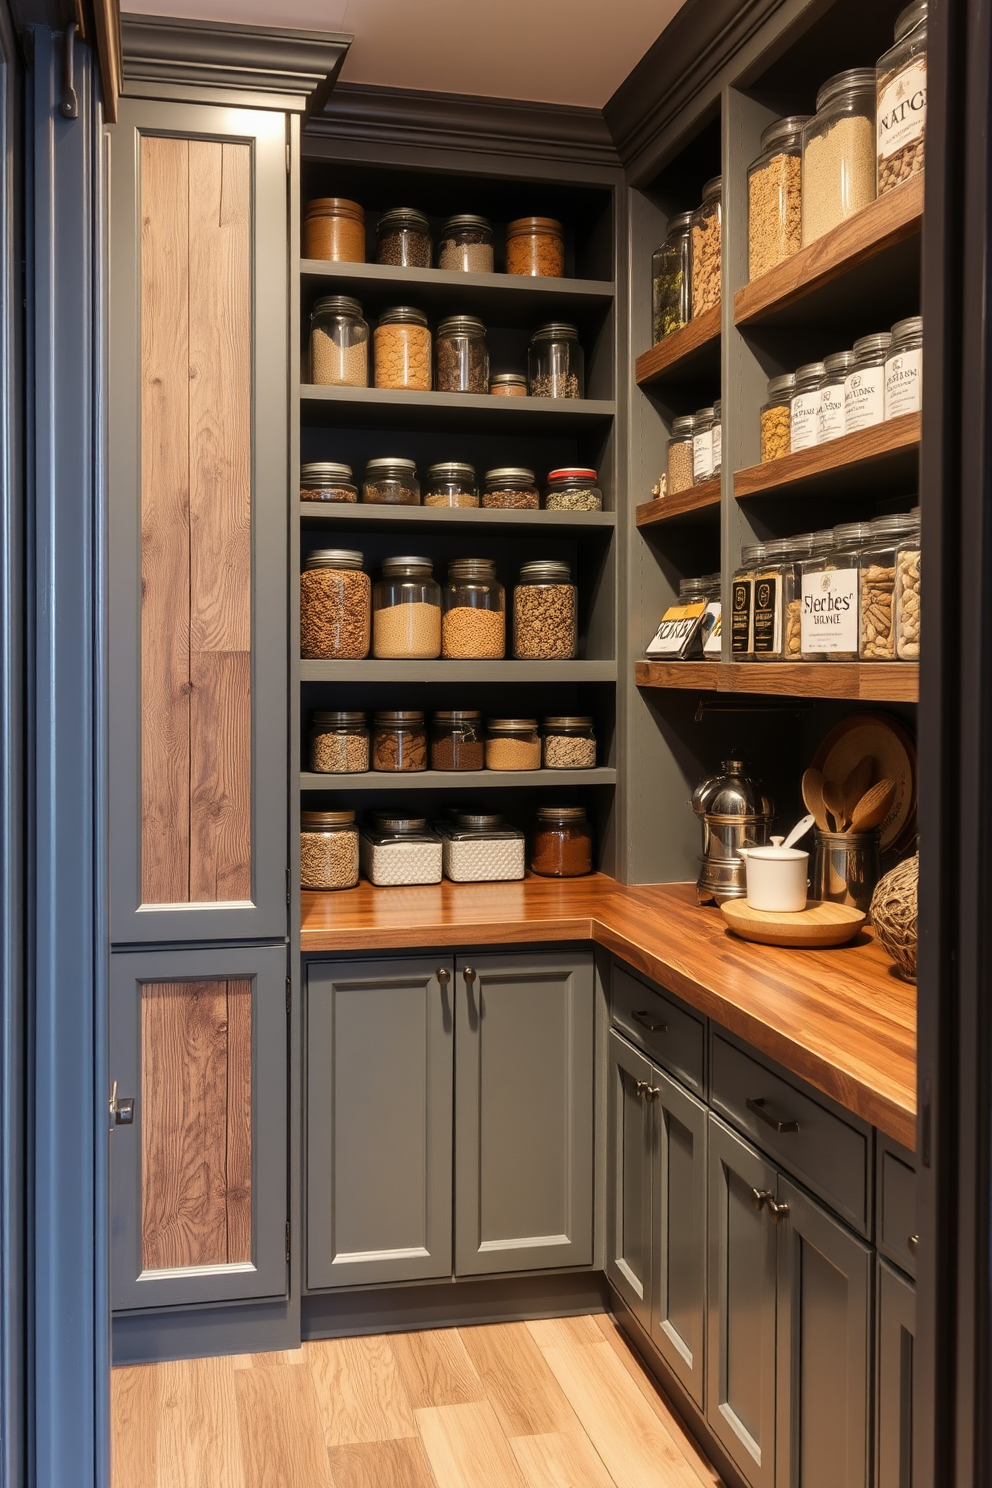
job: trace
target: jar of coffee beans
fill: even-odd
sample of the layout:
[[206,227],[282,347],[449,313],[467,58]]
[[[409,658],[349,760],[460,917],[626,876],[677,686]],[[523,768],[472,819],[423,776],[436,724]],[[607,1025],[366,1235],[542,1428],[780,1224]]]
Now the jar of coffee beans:
[[367,461],[362,496],[363,503],[374,504],[420,505],[421,492],[414,461],[400,458],[385,457]]
[[374,336],[375,386],[380,389],[419,391],[430,391],[432,385],[431,362],[431,338],[426,315],[419,309],[409,306],[395,306],[382,311]]
[[481,503],[483,508],[506,509],[537,509],[539,505],[539,492],[533,471],[522,467],[500,467],[486,472]]
[[430,268],[432,264],[432,242],[428,218],[416,209],[408,208],[398,208],[385,213],[377,222],[377,263],[397,267]]
[[363,659],[368,655],[370,638],[371,586],[369,577],[363,570],[363,553],[351,550],[324,549],[314,551],[307,557],[300,583],[301,597],[301,657],[305,659]]
[[564,241],[562,224],[555,219],[539,217],[525,217],[509,222],[506,231],[506,272],[510,274],[545,277],[563,277],[565,269]]
[[493,559],[464,558],[450,561],[443,597],[442,638],[442,657],[450,659],[475,659],[500,660],[505,655],[505,591],[497,578]]
[[300,499],[304,501],[350,503],[358,503],[358,490],[353,481],[351,466],[329,462],[311,462],[301,465],[301,478]]
[[311,381],[314,385],[360,387],[368,386],[368,353],[369,327],[363,317],[362,306],[357,299],[341,295],[322,296],[315,302],[311,315],[310,352]]
[[493,271],[494,264],[492,227],[486,218],[469,214],[463,214],[448,219],[442,230],[438,255],[438,267],[443,270],[489,273]]
[[528,356],[528,383],[530,395],[534,397],[580,399],[584,397],[584,357],[576,326],[566,323],[554,322],[539,328],[532,336]]
[[359,878],[359,840],[354,810],[334,811],[302,811],[300,819],[301,887],[308,890],[335,890],[355,887]]
[[317,773],[361,773],[369,770],[369,733],[364,712],[344,710],[331,710],[314,712],[310,736],[310,768]]
[[431,561],[426,557],[403,556],[384,559],[382,575],[375,585],[373,599],[373,655],[377,658],[406,659],[436,659],[441,652],[441,588],[433,576]]
[[468,316],[452,316],[440,321],[435,340],[436,388],[440,392],[486,394],[489,390],[489,354],[486,339],[486,328],[481,320]]
[[584,875],[593,871],[592,834],[585,808],[580,806],[541,806],[537,812],[537,822],[533,838],[531,868],[534,873],[544,876],[567,877]]
[[577,591],[572,579],[569,562],[556,560],[538,560],[523,564],[514,593],[514,655],[517,659],[538,660],[566,660],[575,658],[577,646]]

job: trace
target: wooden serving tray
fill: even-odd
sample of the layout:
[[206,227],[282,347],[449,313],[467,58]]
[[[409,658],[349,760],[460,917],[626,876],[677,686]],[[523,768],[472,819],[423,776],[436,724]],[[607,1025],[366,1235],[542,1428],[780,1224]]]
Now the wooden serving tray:
[[866,920],[866,912],[828,901],[809,901],[805,910],[791,913],[761,911],[750,907],[744,899],[727,901],[719,907],[731,929],[743,939],[764,944],[787,947],[828,947],[844,944],[857,934]]

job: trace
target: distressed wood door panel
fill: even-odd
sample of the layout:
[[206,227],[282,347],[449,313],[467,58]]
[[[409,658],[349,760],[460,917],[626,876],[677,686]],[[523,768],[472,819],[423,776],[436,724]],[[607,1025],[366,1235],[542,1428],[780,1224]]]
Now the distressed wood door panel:
[[112,1238],[114,1307],[120,1310],[281,1295],[285,1292],[287,1018],[285,946],[123,953],[112,956],[111,1071],[121,1097],[135,1099],[133,1125],[112,1125]]

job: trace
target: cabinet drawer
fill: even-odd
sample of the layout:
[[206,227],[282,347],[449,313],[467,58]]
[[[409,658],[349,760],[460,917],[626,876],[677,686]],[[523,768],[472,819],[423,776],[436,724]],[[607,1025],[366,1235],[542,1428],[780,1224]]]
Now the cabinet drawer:
[[870,1136],[837,1116],[716,1034],[712,1044],[711,1106],[773,1156],[861,1232],[868,1231]]
[[878,1248],[888,1258],[914,1278],[916,1273],[915,1240],[917,1231],[916,1210],[916,1172],[905,1157],[884,1139],[880,1139],[878,1159]]
[[651,988],[620,966],[613,964],[611,1003],[613,1023],[636,1043],[648,1051],[659,1064],[696,1092],[703,1093],[703,1076],[705,1037],[704,1024],[659,992]]

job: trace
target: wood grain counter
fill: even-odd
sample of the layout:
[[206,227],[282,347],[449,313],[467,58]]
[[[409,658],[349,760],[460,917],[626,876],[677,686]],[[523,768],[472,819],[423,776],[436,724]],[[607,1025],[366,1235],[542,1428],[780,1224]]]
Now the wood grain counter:
[[690,884],[625,887],[602,874],[570,882],[531,878],[519,883],[374,889],[367,885],[337,894],[303,893],[302,950],[309,953],[534,943],[573,940],[593,940],[908,1148],[916,1145],[916,989],[896,978],[884,953],[867,933],[845,948],[809,951],[757,946],[734,937],[714,908],[698,909]]

